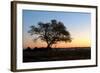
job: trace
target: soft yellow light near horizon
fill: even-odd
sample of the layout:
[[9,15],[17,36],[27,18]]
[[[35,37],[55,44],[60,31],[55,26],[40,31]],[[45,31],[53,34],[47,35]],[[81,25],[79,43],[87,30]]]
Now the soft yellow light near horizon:
[[[90,47],[91,46],[91,42],[90,39],[86,38],[76,38],[78,39],[73,39],[72,42],[68,43],[70,42],[67,43],[63,42],[58,42],[57,44],[53,44],[53,46],[51,47],[57,48],[61,48],[74,47]],[[24,48],[31,47],[31,48],[38,47],[46,47],[47,45],[45,42],[41,41],[33,42],[32,39],[27,39],[27,40],[22,43],[24,43],[23,46]]]

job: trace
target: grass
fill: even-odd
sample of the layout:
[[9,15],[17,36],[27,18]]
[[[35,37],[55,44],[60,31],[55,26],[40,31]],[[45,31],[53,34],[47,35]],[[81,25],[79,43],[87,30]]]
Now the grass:
[[41,62],[46,61],[54,61],[69,60],[74,60],[87,59],[91,59],[91,51],[90,47],[80,47],[78,48],[36,48],[32,49],[28,48],[23,50],[23,62],[40,62],[43,61]]

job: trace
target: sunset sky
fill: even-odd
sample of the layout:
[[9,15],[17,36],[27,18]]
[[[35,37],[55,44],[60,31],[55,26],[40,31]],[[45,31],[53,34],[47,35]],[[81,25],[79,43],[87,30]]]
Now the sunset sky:
[[32,48],[37,47],[45,47],[48,45],[44,42],[39,40],[40,41],[34,42],[32,38],[35,36],[32,37],[28,32],[30,30],[30,26],[33,25],[37,25],[39,21],[40,22],[46,23],[49,22],[53,19],[57,19],[55,20],[63,22],[67,29],[70,33],[72,38],[72,42],[70,43],[59,42],[56,44],[52,46],[55,47],[62,47],[60,48],[64,47],[62,48],[71,47],[87,47],[91,45],[90,42],[91,44],[91,39],[90,41],[91,37],[90,38],[91,34],[91,15],[90,13],[70,12],[63,12],[47,11],[41,11],[27,10],[23,10],[23,48],[30,47]]

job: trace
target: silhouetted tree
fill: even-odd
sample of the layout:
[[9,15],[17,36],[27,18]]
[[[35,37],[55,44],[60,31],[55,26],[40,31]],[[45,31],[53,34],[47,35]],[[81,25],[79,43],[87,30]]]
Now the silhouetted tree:
[[69,31],[67,30],[63,23],[59,21],[58,23],[56,20],[52,20],[50,21],[52,22],[48,23],[39,22],[37,26],[32,25],[30,28],[32,28],[27,32],[31,33],[31,35],[37,34],[38,38],[37,38],[34,40],[40,39],[46,42],[47,44],[47,48],[51,48],[52,44],[54,44],[61,41],[70,42],[71,42],[71,39]]
[[29,47],[27,47],[26,50],[29,51],[32,49]]

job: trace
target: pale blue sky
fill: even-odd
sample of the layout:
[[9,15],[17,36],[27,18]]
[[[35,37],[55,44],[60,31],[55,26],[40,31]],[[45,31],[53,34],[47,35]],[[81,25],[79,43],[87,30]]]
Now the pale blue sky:
[[45,23],[46,22],[50,22],[50,20],[55,19],[59,21],[62,21],[65,25],[67,28],[69,25],[73,27],[73,25],[76,29],[77,28],[81,25],[81,26],[88,27],[90,24],[90,18],[91,18],[89,13],[85,13],[73,12],[55,12],[51,11],[53,12],[49,11],[37,11],[27,10],[23,10],[23,18],[24,28],[26,31],[30,28],[28,27],[32,25],[37,25],[37,23],[41,21]]

